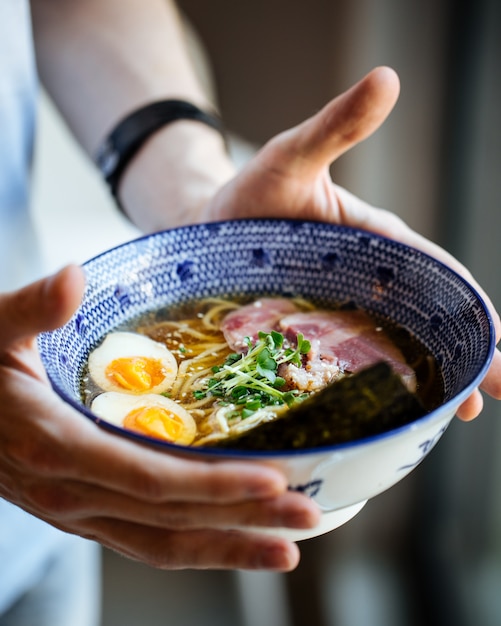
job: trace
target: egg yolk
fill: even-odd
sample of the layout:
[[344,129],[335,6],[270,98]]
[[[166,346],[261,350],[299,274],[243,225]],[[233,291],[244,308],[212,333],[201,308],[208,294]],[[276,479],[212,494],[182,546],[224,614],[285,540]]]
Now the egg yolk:
[[116,384],[124,389],[135,392],[145,392],[155,387],[162,382],[165,377],[165,371],[161,361],[154,359],[143,357],[124,357],[116,359],[110,363],[106,369],[106,376]]
[[184,425],[183,420],[178,416],[167,409],[157,406],[150,406],[148,407],[140,407],[128,413],[125,418],[123,424],[125,428],[147,435],[172,441],[176,441],[182,433]]

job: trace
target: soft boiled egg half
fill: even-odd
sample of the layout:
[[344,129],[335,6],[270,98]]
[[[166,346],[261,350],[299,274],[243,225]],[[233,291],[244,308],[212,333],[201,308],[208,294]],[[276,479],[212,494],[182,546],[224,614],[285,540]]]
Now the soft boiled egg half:
[[161,395],[153,394],[146,394],[134,396],[117,392],[106,392],[96,397],[92,403],[91,409],[97,416],[110,423],[135,432],[155,438],[159,438],[174,443],[182,445],[189,445],[194,439],[197,429],[195,421],[189,412],[175,402]]
[[103,342],[90,354],[88,362],[89,375],[98,386],[105,391],[115,391],[127,394],[161,393],[167,391],[172,385],[176,377],[178,368],[176,359],[166,346],[143,335],[130,332],[114,332],[107,335]]

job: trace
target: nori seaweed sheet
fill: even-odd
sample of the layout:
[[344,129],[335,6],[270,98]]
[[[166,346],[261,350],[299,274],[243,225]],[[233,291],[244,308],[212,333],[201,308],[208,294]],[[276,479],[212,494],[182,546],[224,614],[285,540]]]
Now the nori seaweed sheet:
[[424,415],[426,411],[416,394],[410,392],[399,377],[388,364],[382,362],[329,385],[287,412],[281,417],[271,422],[264,423],[240,435],[210,444],[211,447],[242,450],[265,451],[280,451],[319,447],[352,441],[384,432],[409,423]]

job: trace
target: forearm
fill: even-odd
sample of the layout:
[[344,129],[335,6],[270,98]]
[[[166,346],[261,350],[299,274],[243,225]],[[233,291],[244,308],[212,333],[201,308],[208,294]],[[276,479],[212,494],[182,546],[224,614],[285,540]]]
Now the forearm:
[[[102,139],[122,117],[141,105],[163,98],[182,98],[206,109],[210,105],[191,65],[183,34],[183,30],[175,5],[167,0],[32,0],[32,7],[37,55],[41,79],[78,140],[92,157]],[[233,168],[225,152],[223,140],[217,132],[199,123],[182,121],[171,124],[155,134],[143,147],[127,168],[119,192],[126,211],[136,224],[145,231],[193,221],[206,201],[233,173]]]

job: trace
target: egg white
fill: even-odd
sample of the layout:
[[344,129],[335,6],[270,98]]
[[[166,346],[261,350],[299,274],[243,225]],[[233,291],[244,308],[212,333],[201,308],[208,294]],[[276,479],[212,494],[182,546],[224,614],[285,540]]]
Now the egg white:
[[147,393],[161,393],[168,390],[172,385],[177,375],[178,366],[175,357],[165,345],[155,341],[144,335],[130,332],[113,332],[108,334],[102,343],[89,355],[88,364],[89,373],[95,384],[105,391],[118,391],[125,394],[137,394],[142,392],[125,389],[105,375],[106,370],[110,363],[120,358],[143,357],[160,361],[165,374],[163,380],[155,386],[147,390]]
[[97,416],[108,422],[122,428],[125,417],[132,411],[145,407],[158,407],[163,408],[177,416],[183,423],[183,430],[173,443],[184,445],[189,445],[195,437],[197,431],[197,427],[194,419],[188,411],[172,400],[157,394],[130,395],[117,392],[105,392],[96,397],[93,401],[91,407],[92,412]]

